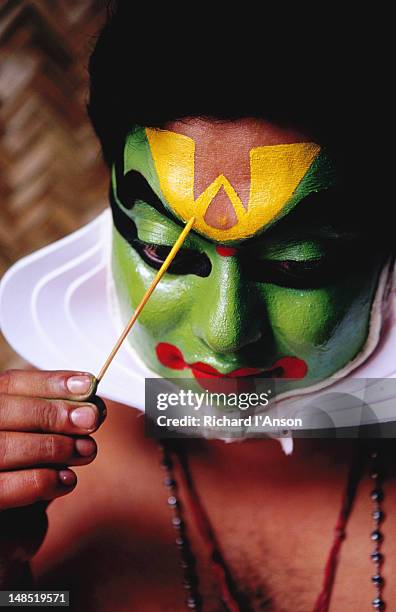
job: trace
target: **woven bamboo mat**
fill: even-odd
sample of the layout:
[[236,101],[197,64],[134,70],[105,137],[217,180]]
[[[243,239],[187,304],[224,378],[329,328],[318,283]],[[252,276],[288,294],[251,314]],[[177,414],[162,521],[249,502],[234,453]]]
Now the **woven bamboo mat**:
[[[3,0],[0,4],[0,276],[17,259],[69,233],[89,221],[106,205],[107,176],[96,139],[89,124],[85,109],[87,98],[87,61],[106,14],[104,0]],[[0,370],[25,365],[1,337],[0,339]]]

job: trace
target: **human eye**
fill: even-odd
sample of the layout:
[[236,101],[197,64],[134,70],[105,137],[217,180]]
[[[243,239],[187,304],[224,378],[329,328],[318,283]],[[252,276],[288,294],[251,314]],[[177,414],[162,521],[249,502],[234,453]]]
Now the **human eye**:
[[337,273],[339,269],[335,260],[326,256],[324,257],[306,260],[265,260],[261,262],[261,278],[266,282],[289,288],[302,289],[315,289],[330,285],[339,277]]
[[[168,268],[167,272],[176,275],[182,275],[193,274],[202,277],[208,277],[211,271],[211,264],[207,255],[195,249],[185,248],[181,248]],[[146,264],[155,269],[159,270],[169,253],[172,247],[145,242],[137,238],[132,241],[132,246],[137,252]]]
[[265,282],[287,288],[312,290],[327,287],[343,280],[359,266],[364,265],[367,258],[362,254],[361,250],[350,244],[325,244],[317,245],[312,243],[308,244],[294,244],[292,248],[279,249],[276,257],[266,256],[259,259],[256,266],[251,266],[250,278],[258,282]]

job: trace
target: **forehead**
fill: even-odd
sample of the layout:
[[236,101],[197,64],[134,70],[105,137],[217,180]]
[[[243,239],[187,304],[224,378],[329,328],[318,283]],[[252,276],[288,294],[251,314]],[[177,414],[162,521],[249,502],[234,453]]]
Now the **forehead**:
[[[249,196],[251,174],[250,159],[250,151],[255,148],[284,144],[307,142],[307,138],[292,130],[283,129],[268,122],[252,119],[246,119],[232,122],[203,120],[194,118],[189,120],[170,122],[166,127],[168,131],[189,137],[194,143],[194,193],[196,197],[222,173],[226,176],[244,204]],[[217,199],[224,200],[226,196],[223,190],[218,194]]]
[[308,134],[293,127],[281,126],[262,119],[246,118],[235,120],[205,119],[195,117],[165,123],[165,129],[192,138],[196,144],[196,150],[197,156],[205,156],[215,159],[222,160],[231,167],[239,164],[242,157],[249,154],[250,149],[255,147],[306,142],[311,140]]
[[[233,121],[206,120],[194,118],[170,122],[161,130],[145,129],[152,170],[151,175],[155,177],[160,196],[168,210],[184,221],[196,216],[194,229],[209,238],[220,242],[239,241],[253,236],[286,214],[309,191],[326,188],[315,169],[322,148],[309,140],[309,136],[291,128],[281,127],[262,120],[248,119]],[[126,171],[134,166],[130,156],[126,155]]]

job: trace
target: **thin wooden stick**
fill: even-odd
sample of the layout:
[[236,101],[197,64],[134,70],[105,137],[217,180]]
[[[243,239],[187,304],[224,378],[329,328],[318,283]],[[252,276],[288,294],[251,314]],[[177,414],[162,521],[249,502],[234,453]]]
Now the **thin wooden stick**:
[[116,343],[106,360],[96,379],[96,386],[100,382],[112,361],[145,305],[159,282],[167,270],[172,261],[182,246],[195,221],[195,217],[192,217],[188,222],[179,236],[164,262],[158,272],[152,283],[146,292]]

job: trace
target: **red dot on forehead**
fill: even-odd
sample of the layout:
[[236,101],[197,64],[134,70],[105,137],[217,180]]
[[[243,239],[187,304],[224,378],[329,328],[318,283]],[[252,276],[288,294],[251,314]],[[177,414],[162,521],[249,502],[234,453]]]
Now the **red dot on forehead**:
[[236,248],[220,246],[216,246],[215,248],[217,253],[222,256],[224,257],[228,257],[233,256],[237,253],[237,249]]

